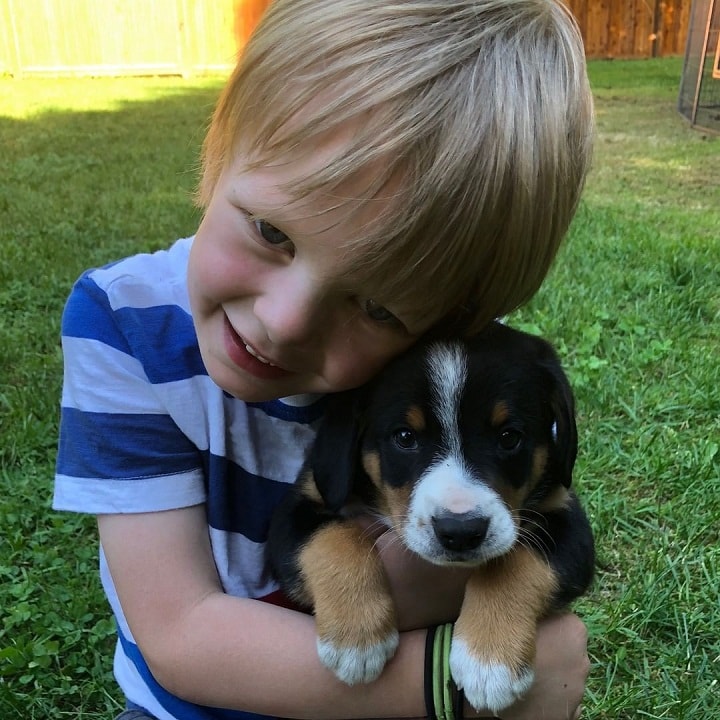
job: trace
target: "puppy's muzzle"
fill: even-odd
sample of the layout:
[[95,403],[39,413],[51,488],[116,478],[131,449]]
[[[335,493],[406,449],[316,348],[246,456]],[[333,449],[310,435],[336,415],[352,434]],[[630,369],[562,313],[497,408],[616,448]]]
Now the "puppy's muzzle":
[[439,543],[447,550],[453,552],[464,552],[477,549],[486,537],[491,519],[467,513],[454,513],[448,512],[431,517],[433,529]]

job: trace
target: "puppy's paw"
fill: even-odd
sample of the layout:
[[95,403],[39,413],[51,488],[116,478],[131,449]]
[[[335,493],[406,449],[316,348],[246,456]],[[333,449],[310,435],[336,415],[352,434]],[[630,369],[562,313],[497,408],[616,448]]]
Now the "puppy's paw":
[[368,683],[376,679],[381,673],[388,660],[395,654],[399,640],[398,632],[394,629],[384,640],[370,645],[349,647],[336,645],[329,640],[318,638],[317,643],[318,654],[323,664],[327,667],[342,681],[349,685],[360,683]]
[[450,656],[450,667],[453,678],[458,687],[463,689],[466,699],[476,710],[487,709],[495,713],[511,705],[522,697],[530,688],[534,679],[533,669],[525,665],[518,673],[502,662],[484,661],[472,654],[463,640],[454,638]]

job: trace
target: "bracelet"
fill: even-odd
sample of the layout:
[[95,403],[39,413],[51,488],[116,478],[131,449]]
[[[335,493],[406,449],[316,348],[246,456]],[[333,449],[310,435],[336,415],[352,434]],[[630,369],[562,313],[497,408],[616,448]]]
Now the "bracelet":
[[432,627],[427,630],[425,653],[424,680],[424,694],[427,716],[431,720],[463,720],[463,709],[464,699],[462,691],[458,689],[451,676],[449,660],[453,629],[453,623],[447,623],[442,625]]
[[427,629],[424,662],[424,695],[427,720],[438,720],[435,711],[434,704],[433,681],[433,664],[434,642],[435,635],[437,631],[437,626],[432,626]]

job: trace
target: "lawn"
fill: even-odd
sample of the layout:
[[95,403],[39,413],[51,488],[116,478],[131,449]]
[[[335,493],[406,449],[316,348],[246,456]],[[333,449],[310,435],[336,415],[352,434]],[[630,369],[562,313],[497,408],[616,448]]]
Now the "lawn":
[[[541,293],[511,321],[555,342],[576,389],[581,446],[575,479],[597,534],[599,565],[594,589],[577,607],[589,626],[593,664],[584,717],[593,720],[652,718],[707,720],[720,716],[720,280],[720,139],[689,128],[675,110],[681,60],[590,63],[597,105],[598,139],[593,171],[566,246]],[[109,720],[120,707],[110,668],[113,628],[99,587],[93,519],[52,513],[50,505],[62,367],[58,340],[60,313],[71,283],[83,269],[136,252],[162,247],[195,229],[199,217],[191,202],[199,147],[220,79],[0,80],[0,482],[2,535],[0,542],[0,718]]]

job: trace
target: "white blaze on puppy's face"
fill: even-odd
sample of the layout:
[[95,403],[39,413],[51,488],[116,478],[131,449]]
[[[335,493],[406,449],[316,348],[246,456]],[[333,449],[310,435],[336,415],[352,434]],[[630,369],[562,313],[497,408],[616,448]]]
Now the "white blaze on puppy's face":
[[428,352],[427,362],[428,366],[433,410],[441,426],[443,440],[450,454],[457,457],[461,457],[462,449],[458,421],[458,408],[467,379],[467,357],[462,347],[456,344],[449,345],[433,345]]
[[[515,543],[517,532],[511,514],[503,500],[482,478],[473,476],[463,456],[462,441],[458,423],[459,405],[467,378],[467,359],[460,345],[436,345],[431,348],[427,359],[431,386],[432,410],[441,426],[442,442],[445,452],[422,475],[413,489],[408,509],[407,521],[402,530],[407,546],[427,560],[440,564],[476,564],[504,554]],[[486,536],[476,548],[455,552],[448,551],[439,541],[433,528],[433,519],[449,513],[487,519],[489,524]]]

